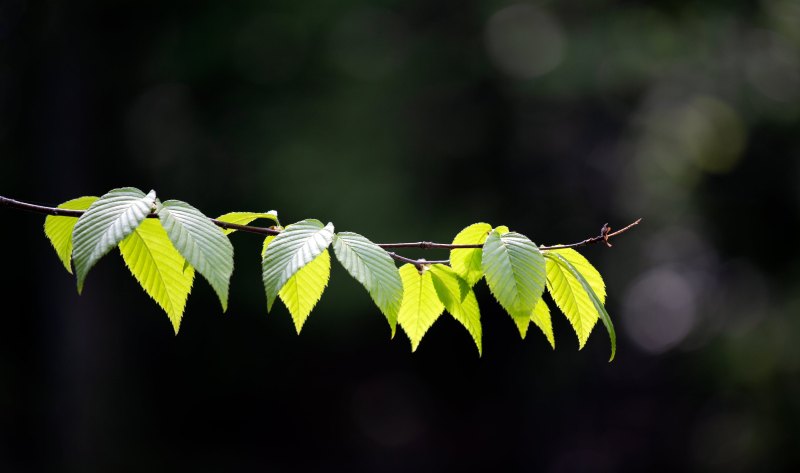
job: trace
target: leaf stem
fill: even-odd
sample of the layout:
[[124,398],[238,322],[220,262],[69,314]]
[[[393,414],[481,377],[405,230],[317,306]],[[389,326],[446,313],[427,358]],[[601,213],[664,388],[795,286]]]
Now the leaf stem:
[[[538,248],[542,251],[576,248],[602,242],[611,247],[610,239],[629,230],[641,222],[642,217],[621,229],[613,232],[606,222],[598,235],[572,244],[556,245],[549,246],[543,245]],[[86,211],[53,208],[16,200],[0,196],[0,206],[41,214],[57,216],[80,217]],[[420,242],[388,243],[378,243],[377,246],[386,249],[410,248],[429,249],[473,249],[482,248],[484,244],[450,244],[422,241]],[[244,232],[265,235],[277,235],[282,231],[273,228],[244,225],[225,222],[214,219],[209,219],[216,225],[225,229],[233,229]],[[392,252],[388,253],[396,261],[413,264],[419,268],[423,264],[449,264],[449,260],[441,260],[429,261],[422,259],[416,260],[404,257]],[[147,218],[158,218],[157,214],[150,214]]]

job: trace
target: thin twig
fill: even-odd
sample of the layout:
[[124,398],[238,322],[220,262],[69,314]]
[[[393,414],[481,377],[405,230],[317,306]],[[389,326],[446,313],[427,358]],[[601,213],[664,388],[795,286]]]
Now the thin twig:
[[601,232],[598,236],[592,237],[576,243],[563,245],[541,246],[539,247],[541,251],[574,248],[593,244],[602,241],[609,247],[613,246],[608,240],[627,231],[641,222],[643,218],[640,218],[620,230],[611,233],[607,223],[601,228]]
[[[0,196],[0,205],[7,207],[36,213],[56,216],[79,217],[86,212],[82,210],[61,209],[24,202]],[[610,239],[627,231],[641,222],[641,218],[619,230],[612,232],[608,224],[603,225],[600,234],[576,243],[562,245],[540,246],[541,251],[575,248],[597,243],[602,241],[609,247],[611,247]],[[385,249],[408,248],[431,249],[475,249],[482,248],[484,244],[448,244],[423,241],[421,242],[391,243],[380,243],[376,245]],[[264,235],[278,235],[282,230],[271,228],[237,224],[225,222],[214,219],[209,219],[216,225],[225,229],[232,229],[249,233]],[[449,264],[449,260],[442,260],[428,261],[423,259],[415,260],[390,252],[389,255],[394,259],[400,262],[413,264],[419,268],[424,264]],[[150,214],[147,218],[158,218],[157,214]]]
[[429,264],[439,264],[450,265],[450,260],[428,260],[422,259],[416,260],[401,256],[393,252],[388,252],[389,256],[397,261],[405,263],[409,263],[415,265],[419,269],[421,265]]

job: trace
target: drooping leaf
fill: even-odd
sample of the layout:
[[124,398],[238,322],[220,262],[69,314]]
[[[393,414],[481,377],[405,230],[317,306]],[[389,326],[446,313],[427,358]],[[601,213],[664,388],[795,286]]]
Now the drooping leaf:
[[334,229],[333,224],[329,222],[325,227],[320,221],[313,219],[307,219],[288,226],[267,245],[262,261],[262,277],[267,297],[268,312],[270,311],[276,297],[283,286],[294,274],[324,251],[332,241]]
[[321,297],[329,281],[331,265],[329,253],[327,249],[320,254],[294,274],[283,286],[278,293],[280,298],[291,314],[298,335],[310,313]]
[[564,258],[557,254],[548,252],[546,255],[547,287],[555,302],[567,318],[576,333],[579,343],[579,349],[582,349],[599,317],[598,312],[579,280],[572,273],[567,266],[563,264]]
[[458,275],[452,268],[439,264],[434,264],[429,270],[437,295],[449,313],[467,329],[476,344],[479,354],[482,355],[482,330],[478,303],[474,293],[468,282]]
[[423,336],[438,318],[444,310],[444,305],[439,299],[429,270],[424,270],[421,275],[413,264],[404,264],[399,270],[403,285],[403,296],[398,315],[398,322],[411,341],[412,352],[416,350]]
[[555,342],[551,319],[550,310],[543,298],[540,299],[531,315],[531,320],[543,333],[551,345],[554,350],[555,348]]
[[[216,218],[219,221],[241,225],[247,225],[260,218],[272,220],[277,226],[279,224],[277,211],[272,210],[270,211],[261,213],[249,212],[233,212],[227,213]],[[223,233],[227,235],[236,231],[236,229],[222,229]]]
[[[559,305],[575,329],[577,334],[578,329],[573,321],[573,318],[580,321],[582,330],[578,335],[579,339],[579,348],[583,347],[590,332],[598,317],[603,321],[609,335],[611,346],[610,362],[614,359],[616,350],[616,337],[613,324],[601,300],[595,293],[591,285],[572,263],[559,253],[553,252],[547,254],[547,260],[555,262],[556,266],[548,264],[548,289],[552,279],[554,291],[562,293],[566,301],[570,301],[569,294],[573,297],[575,306],[579,307],[580,318],[570,317],[565,309]],[[594,311],[594,321],[588,326],[590,318],[586,305],[587,299]],[[551,290],[557,303],[555,292]],[[571,313],[575,314],[575,309],[570,309]],[[554,269],[551,278],[551,265]],[[581,342],[581,335],[585,335]]]
[[87,211],[78,219],[73,230],[73,251],[72,256],[77,278],[78,292],[80,293],[89,270],[106,254],[126,237],[134,231],[153,209],[156,198],[155,190],[146,195],[137,188],[127,187],[112,190],[90,205]]
[[174,247],[160,222],[155,219],[145,219],[134,231],[119,244],[119,248],[126,265],[148,295],[152,297],[167,314],[177,335],[188,296],[192,287],[195,271],[193,267],[185,265],[185,260]]
[[[474,249],[452,249],[450,252],[450,262],[453,270],[471,286],[474,286],[483,276],[482,263],[482,248]],[[475,223],[461,230],[455,237],[452,243],[457,245],[478,244],[484,243],[492,228],[488,223]]]
[[[48,215],[45,220],[44,229],[46,235],[56,252],[60,260],[68,272],[72,274],[71,260],[72,248],[72,235],[74,227],[79,217],[61,216]],[[86,196],[67,201],[57,206],[60,209],[79,210],[86,210],[99,198],[94,196]]]
[[233,246],[220,228],[213,224],[210,219],[197,209],[189,204],[178,200],[167,200],[158,208],[158,215],[162,225],[175,248],[196,271],[203,275],[212,287],[220,300],[224,312],[227,308],[227,304],[230,278],[233,271]]
[[580,253],[574,249],[568,248],[569,249],[548,250],[543,254],[555,253],[561,256],[567,261],[574,266],[577,271],[583,275],[601,302],[605,304],[606,294],[605,284],[600,274],[594,266]]
[[523,339],[530,320],[530,315],[541,298],[545,285],[545,266],[543,257],[537,246],[525,236],[515,232],[500,233],[497,228],[490,233],[483,247],[482,263],[487,283],[492,293],[501,305],[514,318]]
[[385,250],[359,234],[348,232],[340,232],[333,237],[333,246],[337,259],[348,272],[352,276],[366,288],[374,302],[385,316],[391,328],[392,338],[395,333],[398,313],[403,295],[403,284],[398,270],[393,260]]

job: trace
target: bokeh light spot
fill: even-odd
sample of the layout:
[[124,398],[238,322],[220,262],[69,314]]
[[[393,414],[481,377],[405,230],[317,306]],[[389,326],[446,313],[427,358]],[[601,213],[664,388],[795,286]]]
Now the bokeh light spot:
[[626,293],[623,309],[624,326],[628,336],[644,351],[654,354],[665,352],[678,344],[688,335],[694,324],[696,312],[696,296],[688,281],[678,273],[669,269],[656,269],[647,273],[633,283]]
[[490,19],[486,28],[486,45],[489,55],[498,69],[515,78],[528,79],[539,77],[555,69],[562,61],[566,40],[558,21],[551,15],[539,8],[528,5],[513,5],[497,12]]

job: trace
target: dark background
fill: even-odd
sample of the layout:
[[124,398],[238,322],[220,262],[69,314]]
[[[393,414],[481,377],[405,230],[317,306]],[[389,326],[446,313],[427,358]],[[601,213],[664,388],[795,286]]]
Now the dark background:
[[[607,278],[608,306],[620,336],[617,360],[608,365],[608,337],[598,326],[582,352],[564,318],[554,311],[557,351],[534,328],[524,342],[482,283],[477,290],[483,313],[484,356],[479,358],[466,331],[447,315],[438,321],[413,355],[403,334],[390,341],[386,322],[360,286],[335,263],[329,287],[298,338],[283,306],[267,315],[255,235],[232,234],[236,255],[229,310],[223,315],[208,283],[198,278],[177,338],[164,314],[138,287],[114,252],[91,271],[81,297],[42,233],[43,216],[1,209],[0,471],[585,471],[795,471],[800,465],[800,257],[797,252],[800,162],[800,5],[796,0],[659,2],[592,0],[552,2],[463,1],[304,1],[175,2],[3,0],[0,4],[0,194],[51,206],[80,195],[100,195],[113,187],[134,186],[190,202],[211,216],[235,210],[278,210],[286,224],[311,216],[380,241],[449,241],[464,226],[479,221],[507,225],[541,243],[572,242],[594,235],[605,221],[616,229],[641,216],[645,223],[607,247],[589,247],[582,251]],[[442,254],[409,251],[406,256],[446,257]]]

